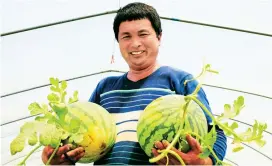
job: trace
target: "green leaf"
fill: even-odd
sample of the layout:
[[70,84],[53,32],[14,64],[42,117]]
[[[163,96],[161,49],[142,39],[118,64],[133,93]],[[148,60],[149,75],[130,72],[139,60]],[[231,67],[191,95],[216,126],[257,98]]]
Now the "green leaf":
[[214,143],[216,142],[217,134],[215,130],[213,129],[211,129],[209,133],[207,133],[204,137],[204,141],[206,144],[204,145],[208,146],[213,147]]
[[216,119],[219,121],[221,121],[223,119],[228,119],[233,118],[239,114],[240,112],[244,107],[244,98],[241,96],[239,96],[234,102],[233,104],[233,108],[231,108],[230,104],[225,104],[224,107],[224,113],[223,113]]
[[78,91],[74,91],[73,96],[74,99],[77,100],[78,100]]
[[24,149],[25,143],[25,138],[23,134],[20,134],[11,142],[10,147],[10,151],[12,155],[14,155],[18,152],[20,152]]
[[67,139],[70,135],[70,133],[63,131],[61,135],[61,140],[63,140]]
[[237,99],[237,100],[234,101],[234,106],[233,104],[235,115],[237,116],[240,112],[244,106],[244,100],[243,96],[239,96]]
[[34,122],[26,122],[22,127],[21,125],[20,132],[22,134],[23,134],[28,137],[29,136],[33,134],[35,132],[36,132],[35,124],[35,120]]
[[52,108],[55,113],[56,113],[58,117],[61,122],[61,123],[65,123],[65,117],[68,112],[68,110],[67,106],[63,103],[58,103],[60,104],[53,104]]
[[263,147],[266,143],[266,141],[264,140],[258,139],[260,140],[255,140],[255,142],[258,146]]
[[238,129],[238,123],[237,122],[233,122],[231,126],[229,127],[234,131],[237,127]]
[[241,137],[241,138],[245,140],[250,138],[253,137],[252,131],[251,128],[248,128],[246,131],[238,135]]
[[[32,122],[27,122],[22,126],[21,126],[19,135],[14,139],[10,145],[12,155],[23,150],[24,148],[25,141],[28,140],[28,144],[32,146],[36,144],[38,142],[37,135],[37,131],[43,131],[44,127],[44,123],[43,123],[36,121],[30,121]],[[17,146],[19,147],[14,147]]]
[[265,123],[266,124],[260,123],[259,124],[258,130],[259,130],[258,136],[261,136],[264,130],[265,131],[267,128],[267,124]]
[[225,104],[224,107],[224,111],[226,112],[230,112],[231,111],[231,107],[230,104]]
[[211,65],[210,64],[206,64],[205,66],[206,70],[210,69],[211,67]]
[[225,162],[221,161],[217,161],[217,163],[215,165],[230,166],[234,166],[232,164]]
[[237,106],[242,107],[244,106],[244,97],[243,96],[239,96],[237,100],[237,104],[236,102]]
[[183,152],[186,153],[190,150],[190,146],[187,141],[186,138],[181,138],[180,136],[180,139],[178,141],[179,146],[177,147],[179,147],[178,150]]
[[255,119],[255,122],[253,126],[253,131],[252,135],[255,136],[257,135],[258,125],[258,123]]
[[42,106],[43,111],[48,112],[49,112],[48,107],[48,106],[49,105],[45,104],[40,105]]
[[234,148],[232,150],[233,152],[237,152],[245,148],[239,144]]
[[51,137],[49,135],[45,134],[40,134],[39,138],[40,142],[42,145],[47,146],[51,143]]
[[60,101],[60,99],[58,95],[54,93],[52,93],[48,95],[47,98],[49,101],[49,102],[54,103],[59,103]]
[[[233,134],[229,131],[224,131],[227,136],[231,136]],[[221,125],[225,126],[225,128],[229,128],[228,122],[226,122]]]
[[69,127],[69,131],[72,133],[74,133],[78,132],[79,129],[81,124],[81,120],[73,118],[74,119],[71,119]]
[[32,136],[31,134],[30,137],[28,139],[28,144],[32,146],[36,144],[38,140],[37,137],[37,132],[33,132]]
[[72,138],[73,142],[78,143],[82,142],[83,140],[83,135],[81,134],[75,134],[71,136],[73,137]]
[[51,119],[50,118],[47,122],[47,124],[56,125],[57,127],[57,124],[55,120]]
[[51,84],[57,86],[58,86],[59,82],[59,79],[57,78],[50,77],[52,78],[49,79]]
[[35,103],[31,103],[28,107],[29,111],[30,109],[30,114],[33,115],[39,114],[43,112],[42,108],[40,106],[37,102],[33,102]]
[[226,118],[232,118],[236,115],[235,114],[231,109],[231,106],[229,104],[225,104],[224,107],[224,112],[223,116]]
[[59,145],[61,140],[60,137],[52,137],[50,144],[50,146],[54,147],[55,148]]
[[[28,141],[28,144],[32,146],[38,143],[41,144],[37,148],[41,145],[45,146],[49,145],[55,148],[61,145],[61,140],[66,140],[71,137],[70,129],[74,134],[74,142],[79,142],[83,140],[83,135],[81,135],[82,129],[80,120],[71,120],[68,124],[66,121],[66,116],[68,112],[68,109],[65,102],[67,83],[65,80],[60,83],[58,78],[53,78],[53,76],[50,80],[51,86],[50,85],[51,93],[47,97],[49,104],[39,104],[35,102],[30,104],[28,108],[31,115],[42,114],[35,117],[35,121],[25,123],[20,129],[20,133],[10,144],[10,150],[13,155],[19,152],[23,151],[26,141]],[[74,102],[78,100],[78,93],[76,90],[73,95],[72,100]],[[33,151],[31,151],[20,164],[25,165],[25,161],[36,149]],[[86,128],[84,131],[87,132]]]
[[63,92],[61,95],[61,102],[65,103],[65,97],[67,93],[68,92]]
[[65,80],[61,82],[61,88],[64,92],[66,90],[67,86],[67,82]]
[[202,153],[199,154],[199,158],[203,158],[201,159],[206,158],[210,155],[210,152],[208,148],[204,148],[202,152]]
[[36,119],[34,120],[41,122],[47,122],[48,119],[44,116],[38,116],[34,118]]
[[54,86],[50,86],[50,90],[54,92],[59,92],[59,88],[58,88]]
[[70,100],[68,101],[69,103],[70,104],[78,101],[78,91],[74,91],[73,96],[73,97],[68,99]]
[[50,145],[51,146],[54,148],[58,146],[60,142],[61,138],[61,133],[62,135],[63,131],[62,129],[59,129],[55,126],[57,125],[51,124],[44,124],[44,128],[41,132],[40,130],[40,135],[39,139],[41,144],[44,146]]

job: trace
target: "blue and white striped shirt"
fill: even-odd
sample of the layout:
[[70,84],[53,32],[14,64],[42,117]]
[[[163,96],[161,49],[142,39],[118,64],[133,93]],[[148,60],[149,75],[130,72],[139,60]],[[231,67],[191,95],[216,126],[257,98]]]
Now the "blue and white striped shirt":
[[[141,113],[149,103],[150,103],[155,99],[161,96],[172,94],[179,94],[184,95],[192,93],[198,84],[195,80],[190,82],[185,86],[183,85],[184,81],[192,78],[192,75],[186,72],[167,66],[162,66],[149,76],[136,82],[131,81],[127,77],[127,72],[125,75],[108,77],[99,82],[89,101],[99,104],[107,110],[115,119],[117,127],[117,135],[116,142],[112,150],[101,159],[95,162],[94,164],[101,164],[106,165],[111,164],[122,165],[120,164],[133,165],[150,165],[148,156],[147,156],[138,143],[136,131],[138,119]],[[218,155],[219,159],[223,159],[226,151],[226,138],[222,130],[217,129],[217,134],[218,138],[214,146],[215,153]],[[203,90],[201,89],[198,94],[198,98],[210,111],[209,103]],[[211,122],[210,117],[206,115],[208,122]],[[213,160],[215,159],[211,156]]]

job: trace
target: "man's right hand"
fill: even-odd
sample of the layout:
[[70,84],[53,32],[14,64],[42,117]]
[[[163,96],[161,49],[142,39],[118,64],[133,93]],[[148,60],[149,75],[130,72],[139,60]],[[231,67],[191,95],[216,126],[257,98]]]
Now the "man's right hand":
[[[72,145],[71,144],[67,144],[59,148],[58,151],[57,151],[49,164],[52,165],[71,165],[75,164],[73,163],[66,158],[64,154],[67,153],[67,154],[72,160],[76,162],[81,158],[83,157],[85,153],[84,148],[80,147],[76,148],[77,149],[72,149]],[[54,149],[52,147],[48,146],[47,146],[43,149],[42,156],[42,160],[44,164],[46,164],[50,157],[53,153]]]

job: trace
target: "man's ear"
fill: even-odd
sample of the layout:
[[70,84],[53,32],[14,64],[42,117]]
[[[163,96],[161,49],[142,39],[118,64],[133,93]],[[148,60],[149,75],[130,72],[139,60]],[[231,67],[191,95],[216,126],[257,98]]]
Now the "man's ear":
[[157,37],[159,41],[161,41],[162,33],[162,31]]
[[160,47],[161,41],[162,33],[160,33],[157,37],[158,39],[159,45]]

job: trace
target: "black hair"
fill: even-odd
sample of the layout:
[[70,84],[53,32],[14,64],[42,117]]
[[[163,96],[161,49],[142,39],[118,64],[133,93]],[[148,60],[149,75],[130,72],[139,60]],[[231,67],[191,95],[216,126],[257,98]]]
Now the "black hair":
[[159,36],[160,35],[162,31],[160,18],[155,8],[146,4],[138,2],[134,2],[136,3],[131,3],[119,9],[116,16],[115,17],[113,25],[113,28],[115,35],[116,40],[118,41],[118,39],[119,27],[122,22],[136,20],[147,19],[151,22],[152,26],[155,31],[157,36]]

